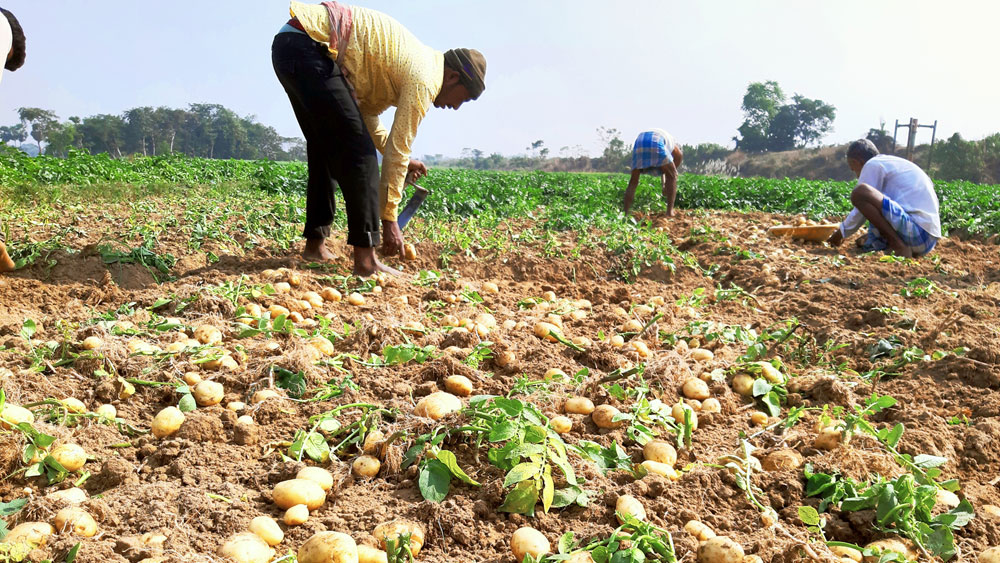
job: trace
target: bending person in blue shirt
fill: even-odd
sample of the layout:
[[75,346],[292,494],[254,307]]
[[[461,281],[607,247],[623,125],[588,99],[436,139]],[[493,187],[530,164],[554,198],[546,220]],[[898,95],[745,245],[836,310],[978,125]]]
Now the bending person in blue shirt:
[[914,163],[896,156],[880,155],[873,143],[865,138],[851,143],[847,153],[848,165],[860,180],[850,196],[854,208],[827,242],[836,247],[858,230],[867,220],[870,224],[867,238],[862,248],[867,251],[891,251],[899,256],[914,257],[925,255],[933,249],[941,235],[938,201],[931,178]]

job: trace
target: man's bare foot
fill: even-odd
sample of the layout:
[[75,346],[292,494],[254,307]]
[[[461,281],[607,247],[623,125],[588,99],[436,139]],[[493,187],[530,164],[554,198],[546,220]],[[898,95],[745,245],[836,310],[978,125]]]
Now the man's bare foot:
[[353,272],[356,275],[366,277],[379,272],[394,276],[400,276],[401,272],[382,263],[376,258],[374,247],[370,248],[354,247],[354,256],[355,260]]
[[326,248],[325,243],[325,239],[307,239],[304,250],[302,254],[303,259],[313,262],[328,262],[336,259],[336,255]]
[[5,272],[11,271],[15,270],[15,265],[13,261],[8,254],[5,245],[0,241],[0,273]]
[[909,258],[913,257],[912,249],[910,247],[903,245],[893,246],[890,249],[892,253],[898,256]]

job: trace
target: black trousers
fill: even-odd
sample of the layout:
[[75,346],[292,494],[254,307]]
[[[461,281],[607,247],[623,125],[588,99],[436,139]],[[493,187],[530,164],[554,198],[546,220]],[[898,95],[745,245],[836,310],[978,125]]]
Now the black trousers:
[[287,32],[275,36],[272,47],[272,62],[277,76],[288,96],[307,143],[308,178],[305,227],[303,235],[306,239],[328,238],[335,211],[334,191],[338,183],[343,196],[348,225],[347,244],[360,247],[374,247],[380,243],[379,171],[375,146],[365,126],[359,109],[340,67],[329,57],[327,49],[304,34]]

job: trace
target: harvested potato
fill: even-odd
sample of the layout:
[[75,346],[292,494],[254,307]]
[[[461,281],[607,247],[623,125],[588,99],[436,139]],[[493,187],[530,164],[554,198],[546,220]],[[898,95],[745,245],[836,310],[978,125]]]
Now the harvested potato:
[[761,368],[761,373],[763,377],[771,383],[778,384],[784,383],[785,379],[779,370],[770,363],[761,361],[757,363]]
[[977,512],[977,514],[989,520],[995,520],[1000,521],[1000,507],[993,505],[982,505]]
[[352,463],[352,472],[357,476],[367,478],[372,478],[376,476],[380,468],[381,464],[378,458],[370,455],[361,455]]
[[388,560],[386,552],[367,545],[362,544],[357,546],[358,558],[358,563],[387,563]]
[[349,305],[356,306],[361,306],[365,305],[366,301],[365,297],[361,293],[354,292],[347,296],[347,301]]
[[204,345],[214,345],[222,342],[223,338],[222,332],[217,328],[211,325],[201,325],[194,330],[194,338]]
[[4,404],[0,413],[0,427],[8,429],[18,424],[23,423],[33,424],[34,420],[34,416],[32,412],[25,408],[8,402]]
[[640,321],[633,319],[629,319],[623,324],[621,328],[621,332],[628,332],[635,333],[640,331],[643,329],[643,325]]
[[526,555],[530,555],[536,559],[550,552],[551,548],[550,542],[542,533],[535,529],[530,527],[521,527],[512,534],[511,541],[511,549],[516,561],[523,561]]
[[1000,563],[1000,546],[995,546],[986,549],[980,553],[978,560],[979,563]]
[[68,504],[79,504],[85,502],[88,498],[87,493],[78,487],[74,487],[72,488],[53,492],[46,495],[45,498],[51,499],[57,501],[64,502]]
[[87,454],[81,446],[71,443],[65,443],[57,446],[51,451],[50,455],[68,471],[74,472],[82,468],[86,462],[87,458]]
[[328,287],[323,289],[320,294],[322,298],[326,301],[331,302],[338,302],[342,300],[342,295],[337,289]]
[[632,349],[642,358],[646,358],[651,355],[651,351],[648,346],[643,342],[634,340],[629,343]]
[[99,350],[103,347],[104,341],[99,337],[95,336],[91,336],[84,339],[81,343],[80,347],[84,350],[94,351]]
[[198,406],[204,407],[217,405],[221,402],[224,396],[224,390],[222,384],[214,381],[200,381],[193,389],[192,393]]
[[95,519],[88,513],[79,507],[71,506],[62,509],[56,513],[54,520],[54,528],[61,533],[68,533],[84,537],[93,537],[97,532],[98,527]]
[[731,385],[735,393],[748,398],[752,396],[752,392],[755,379],[747,374],[737,374],[732,378]]
[[74,413],[83,413],[87,412],[87,409],[83,402],[78,399],[72,397],[68,397],[61,400],[60,402],[69,412]]
[[308,302],[311,307],[316,308],[320,308],[323,306],[324,302],[323,298],[317,293],[313,291],[308,291],[302,294],[302,299],[307,302]]
[[334,482],[334,478],[330,471],[320,467],[312,466],[307,466],[298,471],[296,475],[296,479],[301,479],[315,482],[325,491],[329,491],[333,486]]
[[414,410],[414,415],[430,418],[433,420],[439,420],[450,414],[461,410],[462,404],[459,398],[449,393],[440,391],[431,394],[425,397],[418,402]]
[[[868,544],[863,548],[872,550],[879,553],[890,551],[902,554],[908,560],[916,559],[918,555],[915,545],[909,540],[897,537],[878,540]],[[875,555],[863,557],[864,563],[877,563],[881,557]]]
[[677,424],[684,424],[685,420],[685,416],[689,418],[693,429],[697,429],[698,423],[697,413],[690,406],[683,403],[678,403],[672,406],[671,414]]
[[163,408],[154,418],[151,426],[152,434],[158,438],[162,438],[175,434],[182,424],[185,418],[184,413],[174,406]]
[[677,453],[675,447],[668,442],[661,440],[651,440],[644,445],[643,450],[644,459],[656,462],[666,464],[672,467],[677,462]]
[[611,346],[616,348],[620,348],[624,346],[624,337],[619,334],[615,334],[610,337],[609,342]]
[[750,419],[751,423],[757,426],[766,426],[768,419],[768,415],[760,411],[756,411],[750,414]]
[[583,397],[573,397],[566,400],[564,404],[564,411],[569,414],[576,414],[589,415],[593,413],[595,409],[594,403],[589,398]]
[[562,434],[569,432],[572,427],[572,420],[565,416],[555,416],[550,421],[550,426],[557,434]]
[[646,460],[641,463],[643,468],[645,468],[648,473],[661,476],[675,481],[679,479],[680,475],[672,466],[665,463],[650,460]]
[[328,338],[318,336],[309,339],[307,342],[308,345],[317,351],[323,356],[332,356],[335,352],[333,343]]
[[273,518],[266,516],[258,516],[253,519],[248,527],[249,531],[257,535],[262,539],[270,546],[278,545],[284,538],[284,533],[278,524]]
[[561,331],[555,324],[540,321],[534,325],[533,332],[535,336],[542,338],[551,342],[557,342],[559,337],[563,336],[562,335]]
[[47,523],[39,522],[27,522],[15,526],[7,535],[2,542],[11,545],[21,544],[32,548],[44,546],[49,537],[55,533],[53,526]]
[[571,555],[569,559],[566,560],[566,563],[595,563],[589,551],[581,551]]
[[741,545],[728,537],[722,536],[717,536],[707,540],[699,546],[697,554],[697,563],[743,563],[745,554]]
[[244,532],[230,537],[218,550],[219,555],[230,559],[238,563],[267,563],[274,557],[275,551],[262,539],[254,533]]
[[691,520],[685,524],[684,529],[699,541],[702,542],[716,537],[716,533],[707,525],[699,521]]
[[846,443],[844,432],[836,428],[829,427],[821,429],[814,442],[814,448],[831,451],[839,447],[841,444]]
[[405,243],[403,249],[402,255],[403,259],[407,261],[411,261],[416,260],[417,254],[415,246],[411,243]]
[[378,429],[374,429],[366,435],[362,448],[362,452],[366,454],[373,455],[377,452],[381,444],[385,439],[384,433]]
[[616,515],[620,524],[627,522],[623,516],[630,516],[640,521],[645,521],[647,517],[645,509],[641,502],[633,496],[629,495],[620,495],[616,502]]
[[304,504],[297,504],[287,509],[283,517],[283,522],[288,526],[294,526],[301,525],[308,521],[309,517],[309,508]]
[[625,421],[615,421],[614,418],[622,413],[612,405],[599,405],[591,414],[591,418],[598,427],[604,429],[613,429],[621,427]]
[[701,411],[707,413],[716,413],[721,412],[721,404],[718,399],[711,397],[702,401],[702,406]]
[[473,383],[469,378],[461,375],[452,375],[445,379],[445,389],[450,393],[457,396],[464,397],[471,395],[473,388]]
[[288,309],[282,306],[276,304],[269,306],[268,310],[271,319],[275,319],[279,317],[283,316],[287,318],[291,313]]
[[843,559],[847,559],[854,562],[861,563],[863,556],[861,551],[845,546],[829,546],[831,552]]
[[939,506],[946,510],[957,508],[961,501],[959,497],[953,492],[943,489],[936,489],[935,508]]
[[287,509],[299,504],[304,504],[312,511],[322,506],[326,498],[326,493],[319,484],[310,480],[297,478],[290,480],[282,481],[275,486],[272,493],[272,497],[276,505],[283,509]]
[[682,389],[682,393],[687,399],[704,400],[710,397],[711,393],[708,384],[704,381],[700,379],[691,377],[683,383]]
[[405,520],[401,519],[381,524],[376,527],[372,534],[378,542],[380,546],[383,550],[387,548],[386,540],[396,538],[403,534],[410,533],[410,549],[414,556],[417,556],[425,541],[425,536],[423,526],[417,522],[410,520]]
[[764,457],[761,461],[762,468],[767,471],[797,471],[802,465],[804,461],[803,457],[798,451],[791,449],[782,449],[770,453]]
[[96,409],[95,413],[104,418],[110,420],[114,420],[117,415],[117,409],[114,405],[108,404],[102,404]]
[[694,360],[700,362],[707,362],[711,361],[714,357],[714,353],[709,350],[701,348],[695,348],[690,351],[690,357]]
[[498,367],[504,368],[512,365],[516,362],[516,358],[515,354],[511,351],[504,351],[499,354],[495,357],[494,361]]

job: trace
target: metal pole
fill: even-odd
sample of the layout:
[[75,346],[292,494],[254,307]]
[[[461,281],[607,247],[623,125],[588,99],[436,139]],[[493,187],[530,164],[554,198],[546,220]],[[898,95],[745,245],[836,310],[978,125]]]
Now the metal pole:
[[937,120],[935,120],[932,130],[932,137],[928,156],[927,167],[927,172],[929,173],[931,168],[932,158],[934,145],[936,134]]
[[917,118],[910,118],[908,140],[907,142],[906,159],[912,161],[915,143],[915,139],[919,124]]
[[897,144],[896,140],[899,127],[899,122],[896,118],[895,123],[893,139],[892,154],[895,155],[896,153],[896,148]]

